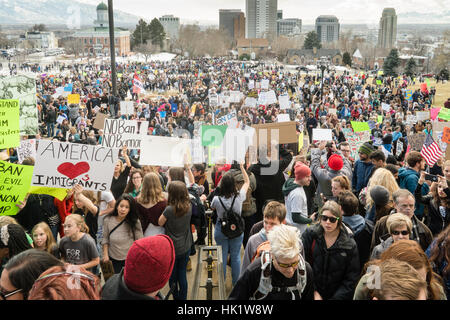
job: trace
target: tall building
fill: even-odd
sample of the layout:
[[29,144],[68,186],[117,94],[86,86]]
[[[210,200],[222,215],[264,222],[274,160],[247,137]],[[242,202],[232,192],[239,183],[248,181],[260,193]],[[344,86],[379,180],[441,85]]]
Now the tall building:
[[380,19],[379,27],[378,40],[378,47],[383,48],[391,48],[395,47],[396,43],[397,33],[397,18],[396,13],[394,8],[385,8]]
[[[108,8],[106,4],[102,2],[96,7],[97,14],[97,18],[94,22],[94,27],[76,32],[73,36],[77,42],[78,47],[83,55],[103,55],[108,56],[110,51],[109,28]],[[130,53],[130,33],[128,30],[121,28],[114,28],[115,50],[116,55],[124,56]]]
[[299,35],[301,34],[302,20],[300,19],[281,19],[277,21],[277,35],[280,36],[294,36]]
[[223,30],[227,31],[230,37],[235,40],[245,37],[245,18],[244,14],[241,10],[231,9],[219,9],[219,28]]
[[167,36],[173,39],[178,38],[180,26],[180,21],[178,17],[174,17],[173,15],[165,15],[161,17],[160,16],[159,20],[162,25]]
[[331,43],[339,40],[340,27],[338,18],[336,16],[326,15],[320,15],[316,20],[315,26],[316,32],[321,43]]
[[246,0],[246,38],[266,38],[273,37],[277,35],[277,8],[278,0]]
[[283,10],[277,10],[277,20],[279,20],[283,19]]

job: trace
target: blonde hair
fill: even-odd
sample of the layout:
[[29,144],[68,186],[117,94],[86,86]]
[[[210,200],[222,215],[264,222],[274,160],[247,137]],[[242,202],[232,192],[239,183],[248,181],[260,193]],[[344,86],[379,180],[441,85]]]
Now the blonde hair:
[[366,198],[366,208],[371,208],[374,204],[374,202],[370,195],[370,192],[373,187],[378,185],[385,187],[389,192],[389,197],[392,202],[392,194],[400,189],[395,178],[392,173],[392,172],[384,168],[378,168],[373,175],[369,180],[367,187]]
[[270,243],[272,253],[274,257],[284,259],[292,259],[301,253],[302,248],[301,243],[299,230],[295,227],[282,224],[273,227],[271,231],[268,232],[267,237]]
[[56,242],[50,228],[47,223],[43,222],[40,222],[33,227],[31,234],[33,238],[33,244],[34,242],[34,232],[35,232],[37,228],[41,228],[44,232],[46,234],[47,238],[45,245],[45,251],[46,251],[51,254],[54,247],[56,244]]
[[144,204],[153,203],[157,203],[165,199],[159,177],[156,173],[150,172],[145,175],[142,182],[141,192],[136,199],[138,203]]
[[411,219],[407,216],[401,213],[395,213],[391,215],[387,218],[386,225],[389,233],[391,233],[393,229],[400,228],[398,227],[406,226],[406,227],[410,233],[412,229],[412,224]]
[[67,219],[71,219],[80,229],[80,232],[87,233],[89,233],[89,229],[85,222],[85,220],[81,215],[77,214],[71,214],[66,217],[65,222],[67,222]]
[[340,185],[342,189],[351,191],[351,183],[348,177],[346,176],[337,176],[331,179],[332,182],[338,182]]
[[15,218],[14,218],[10,216],[0,216],[0,227],[2,227],[6,225],[13,224],[18,224],[18,223]]
[[416,269],[406,262],[393,259],[389,259],[380,263],[379,267],[380,269],[380,288],[376,288],[373,292],[373,296],[382,300],[417,300],[421,291],[423,290],[427,293],[427,282],[423,280]]

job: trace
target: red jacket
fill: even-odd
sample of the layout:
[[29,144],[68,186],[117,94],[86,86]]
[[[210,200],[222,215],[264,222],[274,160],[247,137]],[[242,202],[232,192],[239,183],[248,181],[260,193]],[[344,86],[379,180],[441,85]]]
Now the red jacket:
[[65,221],[66,217],[72,213],[73,201],[73,195],[71,198],[61,201],[56,198],[54,198],[54,203],[58,210],[61,221],[59,233],[61,238],[64,237],[64,229],[63,225]]

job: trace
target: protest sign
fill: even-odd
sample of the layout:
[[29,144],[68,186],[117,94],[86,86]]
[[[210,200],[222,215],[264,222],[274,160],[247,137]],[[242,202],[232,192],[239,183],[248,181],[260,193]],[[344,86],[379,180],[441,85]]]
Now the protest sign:
[[57,119],[56,118],[56,122],[59,124],[63,124],[61,123],[66,119],[68,118],[62,115],[59,115]]
[[220,146],[227,130],[228,126],[224,125],[213,125],[215,126],[207,125],[203,125],[201,131],[201,142],[202,146],[213,146],[215,147]]
[[232,103],[239,103],[241,99],[243,94],[239,91],[230,91],[230,95],[229,102]]
[[444,107],[442,107],[438,115],[438,118],[442,120],[449,121],[450,121],[450,109],[448,109]]
[[380,125],[383,121],[383,116],[382,115],[378,115],[377,118],[377,123],[380,123]]
[[[230,104],[230,100],[229,102],[230,97],[224,93],[223,93],[219,95],[219,105],[225,108],[228,108]],[[227,94],[229,93],[227,92],[226,92]]]
[[17,147],[20,142],[20,119],[19,121],[20,107],[19,100],[0,100],[0,149],[11,147]]
[[417,110],[416,115],[418,121],[422,121],[430,119],[430,112],[428,111],[418,111]]
[[248,85],[248,89],[251,90],[255,88],[255,81],[253,80],[249,80]]
[[371,120],[369,120],[368,123],[369,127],[371,130],[375,128],[376,126],[376,125],[375,121]]
[[254,139],[255,129],[249,126],[245,126],[244,128],[228,128],[225,133],[225,135],[220,146],[216,148],[211,148],[212,152],[210,153],[211,159],[209,160],[215,163],[221,160],[225,160],[226,163],[231,163],[234,161],[240,162],[244,162],[246,153],[250,145],[253,145]]
[[257,104],[260,105],[266,105],[268,104],[267,93],[268,92],[264,92],[262,90],[259,94]]
[[20,209],[15,205],[20,203],[18,201],[23,201],[27,195],[33,173],[33,166],[20,165],[2,161],[0,161],[0,215],[15,215]]
[[97,113],[95,118],[94,119],[93,126],[95,129],[102,130],[104,129],[105,120],[109,118],[110,117],[106,114],[101,113]]
[[118,151],[113,149],[99,146],[60,142],[44,140],[39,140],[35,167],[32,181],[32,185],[59,188],[70,188],[79,183],[85,190],[102,191],[110,190],[114,167],[118,159]]
[[426,133],[422,132],[420,132],[408,136],[408,143],[411,148],[411,150],[420,151],[421,151],[426,138]]
[[399,157],[402,153],[404,149],[404,145],[402,141],[398,140],[397,141],[396,152],[396,156]]
[[355,132],[370,131],[370,128],[367,122],[363,122],[351,121],[351,123],[352,127]]
[[120,104],[120,111],[121,115],[133,115],[134,113],[134,102],[132,101],[121,101]]
[[205,159],[204,148],[201,142],[201,138],[193,138],[195,139],[191,139],[191,144],[190,148],[191,152],[190,157],[191,155],[191,163],[195,164],[200,163],[205,163]]
[[405,93],[405,99],[411,101],[412,101],[412,99],[413,91],[411,90],[406,90]]
[[269,81],[268,79],[265,79],[261,80],[261,89],[264,90],[268,90],[269,88]]
[[104,128],[104,134],[128,134],[143,135],[147,135],[149,123],[148,121],[127,120],[117,119],[105,119]]
[[290,121],[290,117],[289,114],[278,114],[277,116],[277,120],[279,123],[282,122],[288,122]]
[[79,104],[80,102],[80,95],[78,94],[69,94],[67,97],[68,101],[66,102],[69,104]]
[[216,119],[216,125],[225,125],[232,126],[236,127],[238,123],[237,120],[237,115],[236,111],[232,111],[232,112],[228,114],[223,116]]
[[382,85],[382,81],[380,80],[376,80],[376,84],[378,85]]
[[209,103],[210,107],[213,107],[214,108],[218,106],[218,95],[214,93],[213,94],[209,94],[208,99],[209,99]]
[[446,127],[445,129],[444,127],[442,138],[441,137],[442,142],[446,143],[450,143],[450,127]]
[[268,142],[272,142],[278,144],[282,144],[297,143],[297,138],[296,123],[294,120],[289,122],[275,123],[271,123],[252,125],[252,126],[256,131],[254,137],[254,145],[259,146],[260,144],[267,145]]
[[436,120],[436,118],[437,118],[441,108],[439,106],[438,108],[434,108],[430,109],[430,117],[432,121]]
[[20,141],[20,145],[17,149],[18,162],[21,164],[25,158],[30,157],[34,159],[35,161],[36,157],[36,140],[34,139],[27,139],[29,140],[24,140]]
[[58,200],[63,201],[67,195],[67,189],[61,188],[37,187],[39,186],[30,186],[28,193],[35,194],[44,194],[52,196],[58,199]]
[[332,130],[330,129],[313,129],[312,140],[315,141],[332,141]]
[[[155,136],[146,136],[144,140],[139,161],[140,165],[152,165],[182,167],[184,166],[185,155],[190,154],[191,139],[185,139],[169,137]],[[160,151],[164,149],[164,153]]]
[[352,159],[358,160],[359,158],[359,149],[361,145],[368,141],[370,141],[371,136],[370,131],[364,131],[360,132],[353,132],[346,134],[346,132],[344,132],[346,139],[350,146],[351,155],[350,155]]
[[284,95],[280,95],[278,98],[280,107],[281,110],[285,109],[289,109],[291,104],[289,99],[289,95],[285,94]]
[[247,106],[252,108],[256,107],[257,101],[255,98],[248,97],[245,99],[244,106]]
[[389,104],[383,103],[382,104],[382,109],[387,112],[389,112],[391,110],[391,106]]
[[329,114],[332,114],[337,115],[337,109],[333,108],[331,108],[328,110]]
[[20,104],[19,121],[20,135],[35,135],[39,133],[38,126],[38,111],[36,105],[36,81],[35,76],[18,75],[20,76],[4,77],[0,77],[0,99],[18,99]]
[[442,134],[445,128],[450,126],[448,122],[434,121],[432,123],[432,129],[433,127],[432,134],[434,140],[436,140],[438,139],[437,133],[438,134],[440,131]]
[[266,95],[267,103],[268,104],[274,104],[278,103],[278,100],[277,100],[275,92],[272,90],[271,90],[267,92],[267,97]]
[[365,90],[364,94],[364,98],[368,99],[369,97],[369,90]]
[[418,116],[412,115],[407,115],[406,119],[406,123],[412,125],[416,124],[418,120],[417,117]]

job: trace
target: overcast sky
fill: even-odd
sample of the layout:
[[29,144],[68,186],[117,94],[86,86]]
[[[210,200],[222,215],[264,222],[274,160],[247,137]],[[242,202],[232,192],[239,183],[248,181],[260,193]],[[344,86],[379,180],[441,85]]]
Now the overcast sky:
[[[450,12],[450,0],[335,0],[278,0],[278,9],[283,10],[284,18],[300,18],[304,24],[314,24],[316,17],[320,15],[336,15],[341,23],[346,24],[358,23],[371,24],[378,24],[384,7],[394,7],[397,14],[410,12],[437,13]],[[203,21],[207,20],[217,24],[219,20],[219,9],[241,9],[245,14],[245,0],[113,0],[114,8],[129,13],[148,19],[161,16],[165,14],[173,14],[183,20],[196,20]],[[78,0],[82,3],[98,4],[102,0]],[[443,21],[427,21],[428,23],[441,22]],[[405,21],[398,21],[404,24]],[[104,0],[105,4],[109,1]]]

